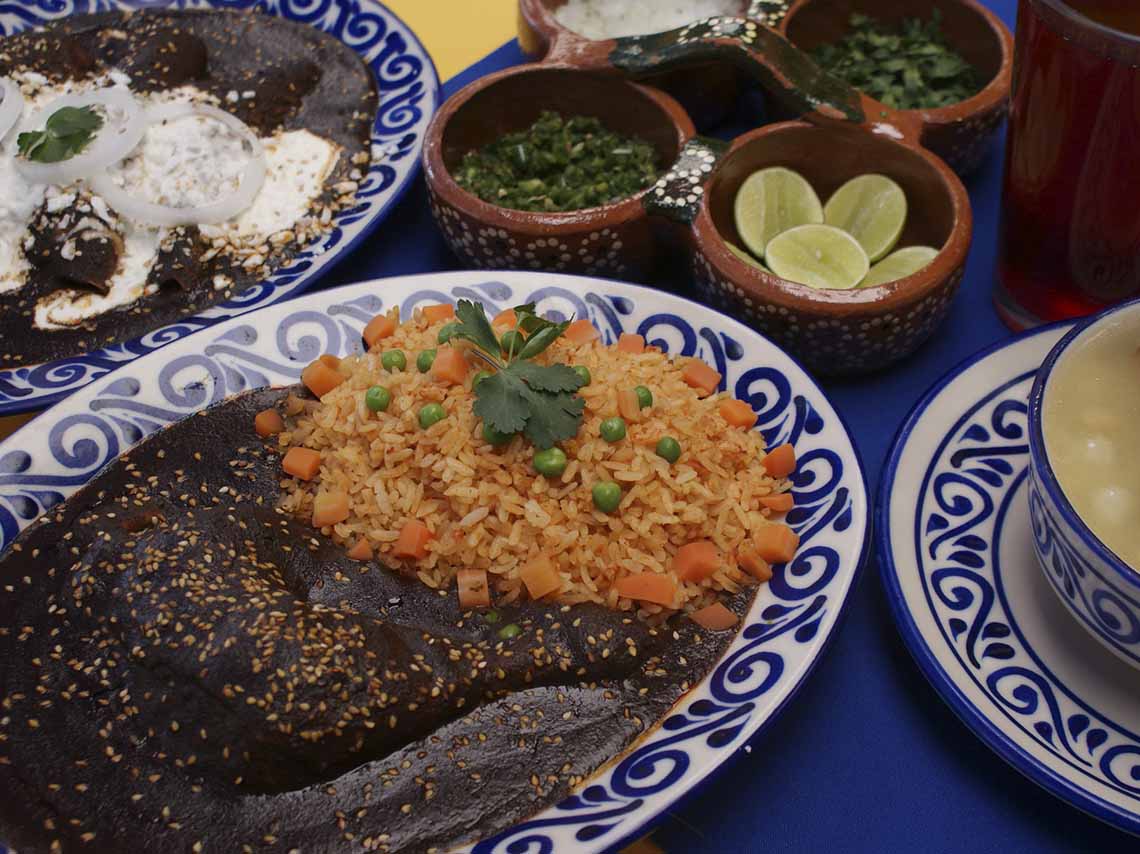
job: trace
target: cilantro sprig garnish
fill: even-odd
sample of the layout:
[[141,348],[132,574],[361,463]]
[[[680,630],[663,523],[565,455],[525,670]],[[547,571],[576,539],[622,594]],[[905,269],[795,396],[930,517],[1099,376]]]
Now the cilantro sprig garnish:
[[43,130],[20,133],[17,138],[18,153],[29,160],[44,163],[54,163],[69,159],[84,150],[104,123],[104,119],[92,106],[76,107],[65,106],[59,109],[48,118]]
[[456,309],[457,322],[453,335],[475,344],[475,354],[494,368],[496,372],[479,382],[475,388],[474,412],[490,427],[503,434],[523,433],[538,449],[545,449],[575,436],[579,430],[584,410],[584,400],[575,393],[584,384],[578,374],[566,364],[541,365],[532,360],[552,345],[565,331],[570,322],[554,323],[536,315],[534,303],[514,307],[518,328],[527,334],[524,339],[511,338],[512,349],[517,346],[519,351],[504,353],[481,304],[460,299]]

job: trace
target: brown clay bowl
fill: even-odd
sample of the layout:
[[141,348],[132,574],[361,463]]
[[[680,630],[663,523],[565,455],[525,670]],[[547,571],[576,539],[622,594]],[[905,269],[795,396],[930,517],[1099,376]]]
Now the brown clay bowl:
[[[854,374],[880,369],[910,354],[927,338],[944,317],[961,281],[973,230],[969,197],[955,173],[940,159],[923,148],[853,128],[823,128],[797,121],[765,126],[736,139],[714,169],[691,227],[694,279],[703,296],[729,314],[749,324],[800,359],[816,374]],[[909,217],[898,246],[928,245],[941,250],[930,266],[906,278],[878,286],[848,290],[820,290],[781,279],[741,260],[728,249],[725,240],[743,246],[734,224],[733,203],[738,188],[755,170],[778,165],[796,170],[810,182],[823,201],[848,179],[872,171],[892,177],[907,194]]]
[[851,13],[861,13],[889,23],[908,17],[927,17],[934,8],[942,13],[942,28],[947,40],[988,82],[975,96],[956,104],[936,109],[899,111],[913,116],[921,125],[920,144],[944,159],[960,176],[967,174],[979,165],[1008,110],[1014,37],[995,14],[974,0],[924,0],[920,3],[891,0],[795,0],[778,27],[791,43],[806,51],[823,44],[837,42],[848,32]]
[[672,97],[656,89],[619,78],[546,64],[517,67],[484,77],[461,90],[444,104],[428,129],[423,158],[432,211],[452,251],[467,265],[478,268],[544,270],[647,281],[663,262],[654,226],[640,194],[599,207],[563,213],[528,212],[508,209],[485,202],[460,187],[451,175],[466,153],[531,125],[543,110],[596,117],[611,130],[646,140],[656,147],[661,164],[672,163],[695,130],[686,113]]
[[[705,128],[714,125],[730,113],[741,91],[741,75],[729,64],[721,62],[703,62],[689,68],[645,76],[644,82],[664,90],[675,97],[692,118],[697,127]],[[568,0],[519,0],[518,39],[523,52],[534,60],[573,66],[577,65],[576,59],[593,41],[561,25],[554,12]],[[737,14],[745,16],[750,0],[739,0]]]

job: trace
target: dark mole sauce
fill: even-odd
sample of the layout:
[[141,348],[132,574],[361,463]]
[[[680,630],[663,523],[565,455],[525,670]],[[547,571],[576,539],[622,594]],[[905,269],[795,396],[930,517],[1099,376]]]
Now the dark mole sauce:
[[[190,84],[219,98],[222,105],[264,136],[281,129],[306,129],[343,147],[318,206],[332,202],[337,194],[330,189],[357,169],[366,173],[368,152],[378,97],[372,74],[357,54],[344,44],[310,26],[262,14],[224,11],[145,11],[67,17],[41,31],[17,34],[0,41],[0,77],[19,70],[38,72],[54,82],[93,77],[115,68],[131,76],[131,90],[144,94]],[[270,247],[265,264],[251,271],[224,253],[202,262],[210,246],[194,226],[181,229],[169,246],[161,248],[147,283],[159,285],[157,292],[66,329],[42,330],[33,325],[36,302],[59,290],[106,292],[106,281],[118,265],[114,241],[96,244],[65,262],[59,255],[62,236],[51,234],[51,223],[84,215],[69,207],[46,216],[43,207],[36,218],[46,218],[48,225],[33,229],[35,240],[27,282],[18,290],[0,294],[0,369],[64,358],[131,339],[205,309],[254,285],[300,250],[292,242]],[[255,94],[233,102],[225,97],[232,91]],[[215,275],[229,280],[224,288],[215,287]]]
[[[681,616],[658,628],[605,608],[531,603],[497,608],[498,623],[459,610],[453,589],[442,594],[374,562],[356,562],[304,521],[278,511],[280,453],[251,429],[257,411],[281,403],[286,390],[249,392],[157,433],[105,469],[89,485],[28,529],[0,560],[0,835],[20,852],[79,849],[85,839],[111,851],[234,851],[438,850],[495,834],[557,801],[653,726],[722,653],[735,633],[705,631]],[[727,604],[744,614],[753,593],[747,590]],[[522,632],[503,641],[498,630],[514,622]]]

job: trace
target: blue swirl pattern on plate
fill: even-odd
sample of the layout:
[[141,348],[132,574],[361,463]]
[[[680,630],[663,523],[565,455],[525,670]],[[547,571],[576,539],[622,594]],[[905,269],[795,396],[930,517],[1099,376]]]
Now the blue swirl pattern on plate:
[[393,207],[418,172],[424,134],[440,100],[439,81],[430,59],[414,34],[393,13],[376,0],[177,0],[157,3],[150,0],[25,0],[0,3],[0,37],[41,25],[70,15],[159,6],[173,8],[255,9],[262,13],[304,22],[333,35],[360,54],[371,68],[380,92],[378,114],[372,130],[373,161],[357,192],[357,204],[336,215],[333,229],[262,282],[255,284],[230,300],[135,339],[86,354],[33,366],[0,370],[0,415],[39,409],[53,403],[120,366],[190,334],[246,312],[276,303],[305,291],[334,262],[364,239]]
[[461,299],[481,300],[489,312],[533,300],[548,315],[589,317],[610,344],[623,332],[639,332],[671,353],[702,358],[722,370],[726,385],[755,408],[768,445],[793,442],[801,463],[792,480],[796,506],[786,519],[801,535],[801,547],[792,563],[774,567],[774,578],[759,593],[744,627],[711,674],[662,722],[660,728],[577,793],[526,822],[474,846],[479,854],[603,850],[629,836],[704,778],[772,718],[804,680],[831,635],[864,556],[868,532],[867,494],[861,466],[845,427],[820,390],[794,362],[757,334],[710,310],[652,290],[580,278],[511,272],[494,281],[476,272],[390,280],[336,289],[232,321],[214,332],[167,348],[79,393],[0,445],[0,552],[35,519],[77,489],[108,462],[153,431],[235,393],[262,386],[294,384],[305,364],[325,352],[343,355],[361,350],[361,330],[371,317],[396,305],[405,317],[421,305]]
[[[942,440],[926,471],[914,519],[917,568],[930,612],[951,651],[972,680],[1022,733],[1061,761],[1120,793],[1140,796],[1140,743],[1136,736],[1075,698],[1028,646],[1006,602],[1001,580],[998,551],[1003,523],[1011,502],[1028,478],[1027,398],[1036,372],[1032,370],[1001,385],[971,407]],[[1087,571],[1061,542],[1048,542],[1044,547],[1058,558],[1062,597],[1079,597],[1081,586],[1071,577]],[[1092,596],[1088,605],[1093,618],[1118,631],[1128,629],[1111,604]],[[1035,537],[1041,537],[1040,502],[1030,497]]]

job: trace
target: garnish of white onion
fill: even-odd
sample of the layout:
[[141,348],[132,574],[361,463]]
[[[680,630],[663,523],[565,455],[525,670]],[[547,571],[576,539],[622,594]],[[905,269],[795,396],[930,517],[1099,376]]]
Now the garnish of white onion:
[[89,183],[117,213],[135,222],[146,225],[172,227],[187,225],[222,223],[235,218],[252,205],[265,180],[267,168],[264,150],[257,135],[239,119],[228,112],[206,104],[177,103],[160,105],[146,111],[147,125],[175,120],[188,116],[203,116],[224,124],[242,138],[251,155],[242,170],[238,187],[232,192],[206,204],[194,206],[171,206],[148,201],[134,196],[114,181],[106,171],[92,177]]
[[19,120],[22,114],[25,102],[19,87],[14,81],[7,77],[0,77],[0,125],[0,142]]
[[142,106],[126,88],[116,87],[65,95],[56,100],[32,117],[28,125],[35,130],[44,127],[48,119],[61,108],[99,106],[103,108],[104,123],[84,150],[65,160],[52,163],[40,163],[21,157],[16,158],[17,171],[30,183],[62,185],[96,173],[123,159],[136,147],[144,134],[146,125]]

